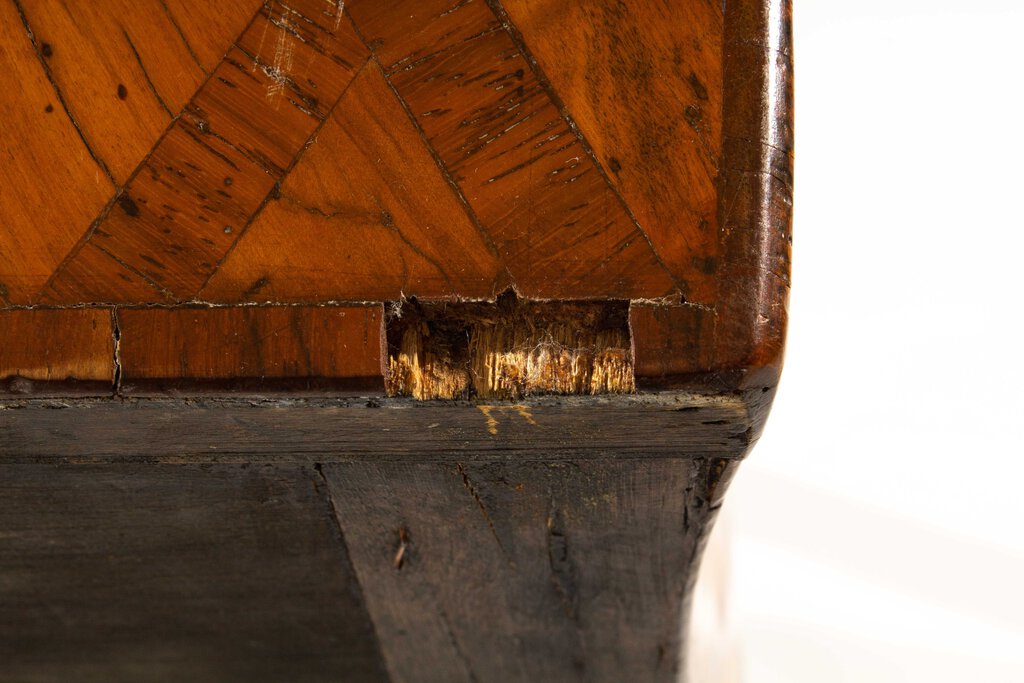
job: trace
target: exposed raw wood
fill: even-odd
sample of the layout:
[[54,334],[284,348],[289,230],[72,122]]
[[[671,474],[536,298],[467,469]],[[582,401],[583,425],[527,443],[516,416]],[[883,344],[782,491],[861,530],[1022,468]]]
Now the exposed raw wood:
[[391,307],[387,326],[389,347],[387,388],[389,395],[410,396],[423,400],[478,397],[483,399],[512,400],[534,394],[584,394],[631,393],[634,387],[626,302],[522,302],[510,291],[493,303],[397,304]]

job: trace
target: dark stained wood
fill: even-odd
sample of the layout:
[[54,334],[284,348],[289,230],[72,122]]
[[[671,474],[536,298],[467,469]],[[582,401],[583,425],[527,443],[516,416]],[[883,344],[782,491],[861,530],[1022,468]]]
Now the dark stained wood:
[[321,299],[394,300],[404,296],[493,298],[504,272],[500,262],[457,199],[375,63],[361,71],[305,156],[200,294],[206,301],[306,301],[313,289]]
[[693,562],[710,508],[708,461],[679,458],[628,462],[380,463],[366,462],[323,465],[344,533],[393,681],[575,681],[676,681],[687,567]]
[[667,393],[632,396],[530,398],[516,404],[424,401],[380,397],[320,400],[191,399],[187,400],[125,399],[116,403],[109,401],[30,400],[0,403],[0,463],[64,462],[70,464],[98,462],[325,462],[353,459],[414,461],[487,460],[538,461],[640,459],[652,457],[741,458],[756,438],[752,413],[740,397]]
[[112,396],[115,371],[114,362],[114,337],[111,310],[102,308],[81,308],[61,310],[14,310],[0,311],[0,397],[26,395],[77,395]]
[[[683,285],[683,294],[692,302],[713,303],[718,251],[716,178],[720,159],[722,124],[722,13],[719,1],[652,0],[644,3],[601,0],[574,3],[561,0],[501,0],[508,19],[571,116],[613,185],[623,196],[634,217],[665,264]],[[638,106],[638,102],[652,102],[657,106]]]
[[745,0],[731,4],[726,15],[724,65],[726,82],[723,156],[718,199],[724,260],[719,280],[719,322],[715,345],[715,368],[743,369],[742,386],[777,385],[782,363],[788,314],[792,236],[793,130],[793,74],[791,0]]
[[68,468],[57,465],[5,465],[0,468],[0,568],[0,681],[218,681],[387,681],[372,625],[365,608],[320,474],[311,466],[112,465]]
[[213,390],[228,391],[238,388],[252,391],[337,392],[379,392],[383,390],[381,319],[384,313],[380,306],[356,307],[264,307],[119,309],[116,314],[119,333],[120,393],[126,395]]
[[[0,479],[6,493],[0,504],[0,564],[9,576],[26,576],[36,591],[0,590],[0,641],[15,652],[0,668],[0,681],[29,670],[45,680],[118,678],[141,667],[145,676],[227,680],[272,680],[290,667],[289,680],[322,680],[325,669],[344,680],[374,680],[370,654],[379,642],[389,680],[675,680],[687,594],[706,534],[749,432],[743,402],[678,396],[663,398],[619,397],[604,410],[581,410],[584,399],[548,399],[505,411],[494,405],[500,437],[496,438],[483,410],[476,424],[436,424],[461,414],[437,403],[381,401],[379,406],[314,402],[302,405],[141,401],[117,409],[109,403],[26,403],[0,412]],[[594,432],[601,423],[620,428],[628,414],[642,433],[659,435],[676,430],[690,438],[651,439],[631,453],[624,445]],[[345,544],[330,533],[324,518],[334,512]],[[98,649],[79,629],[105,635]],[[42,659],[43,646],[58,646],[59,656]],[[344,666],[359,666],[364,672],[346,677]],[[464,444],[461,453],[432,446]],[[373,627],[366,633],[362,603]],[[380,430],[392,435],[382,450]]]

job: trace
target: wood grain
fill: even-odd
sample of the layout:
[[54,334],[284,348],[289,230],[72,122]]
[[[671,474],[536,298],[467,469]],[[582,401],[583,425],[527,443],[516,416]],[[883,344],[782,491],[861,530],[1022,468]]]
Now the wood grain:
[[206,301],[309,301],[312,291],[321,299],[390,300],[404,296],[493,298],[504,271],[493,250],[459,202],[375,63],[361,71],[310,149],[199,296]]
[[17,5],[6,1],[0,7],[0,91],[0,118],[3,122],[3,135],[0,141],[0,278],[0,305],[33,303],[35,295],[106,202],[114,186],[96,161],[54,85],[40,41],[26,31]]
[[[685,285],[682,292],[691,302],[713,303],[718,253],[716,180],[721,155],[723,4],[710,1],[649,0],[643,3],[600,0],[576,3],[559,0],[501,0],[509,21],[561,100],[606,173],[669,270]],[[637,102],[651,102],[657,106],[637,106]]]
[[492,11],[482,2],[459,3],[398,1],[388,3],[350,2],[348,10],[384,67],[391,84],[417,121],[438,158],[497,247],[519,293],[529,298],[546,298],[574,291],[579,298],[598,297],[636,298],[665,296],[675,291],[675,284],[625,209],[526,60]]
[[777,384],[782,365],[788,312],[792,239],[793,177],[793,87],[792,10],[790,0],[742,0],[731,5],[726,17],[726,49],[723,58],[726,82],[723,162],[719,192],[719,207],[724,259],[718,282],[721,320],[715,337],[715,368],[742,369],[744,387]]
[[154,284],[138,271],[124,264],[95,244],[89,243],[83,245],[72,260],[64,264],[58,276],[50,281],[38,296],[39,303],[49,305],[59,305],[80,299],[92,303],[134,301],[156,303],[171,303],[173,299],[170,293]]
[[108,462],[158,463],[333,462],[355,460],[414,462],[637,460],[656,457],[741,458],[756,436],[748,403],[738,396],[713,396],[668,392],[633,396],[528,398],[516,404],[485,404],[372,397],[329,399],[122,399],[117,402],[28,400],[0,403],[0,463],[62,462],[69,464]]
[[263,0],[236,0],[226,3],[215,0],[157,0],[161,10],[173,25],[176,33],[196,63],[208,74],[213,72],[232,44],[245,28],[263,4]]
[[641,391],[663,388],[711,371],[714,366],[714,341],[716,319],[713,310],[691,304],[670,306],[659,305],[632,304],[629,313],[629,321],[632,339],[634,370],[637,386]]
[[364,589],[367,606],[380,636],[385,659],[393,681],[492,681],[503,680],[676,681],[686,574],[680,570],[694,561],[708,512],[705,461],[660,459],[637,462],[498,463],[486,464],[345,463],[324,465],[356,573]]
[[310,140],[364,62],[364,49],[349,24],[324,11],[323,4],[309,0],[290,4],[270,3],[263,7],[191,101],[185,113],[159,142],[91,236],[91,241],[179,299],[189,299],[198,292]]
[[[0,5],[0,117],[0,393],[0,680],[64,680],[676,680],[685,617],[704,541],[733,473],[762,431],[779,379],[787,317],[792,199],[792,60],[790,0],[592,0],[370,0],[277,2],[17,0]],[[569,305],[622,310],[615,345],[640,394],[518,397],[515,401],[422,401],[384,397],[385,319],[417,306],[442,312],[423,327],[438,347],[460,349],[458,309],[490,310],[518,296],[541,337],[598,346],[574,331],[589,320],[578,315],[545,337],[543,309]]]
[[65,310],[14,310],[0,311],[0,397],[12,395],[81,395],[108,396],[112,394],[114,377],[114,338],[111,309],[81,308]]
[[[103,170],[118,185],[125,183],[139,163],[202,82],[204,75],[177,34],[173,25],[156,0],[147,0],[141,3],[125,0],[112,0],[98,3],[79,0],[68,2],[17,0],[27,28],[35,38],[36,47],[46,64],[54,86]],[[147,21],[122,21],[140,11],[146,13]]]
[[387,319],[388,357],[387,394],[425,399],[475,398],[490,401],[518,400],[526,396],[549,394],[579,395],[627,394],[635,391],[627,302],[520,302],[512,291],[498,297],[496,304],[460,302],[424,303],[413,301],[391,308]]
[[[578,3],[475,0],[453,4],[447,0],[331,3],[234,4],[221,16],[214,5],[147,0],[133,16],[122,4],[19,2],[4,10],[5,46],[19,79],[39,101],[1,98],[19,133],[7,146],[15,163],[3,167],[12,192],[0,207],[0,306],[23,304],[313,303],[492,299],[511,286],[522,299],[629,299],[637,307],[635,348],[654,365],[640,368],[640,387],[771,386],[777,379],[782,354],[788,289],[792,162],[791,61],[788,2],[744,0],[724,6],[706,0]],[[119,123],[101,131],[102,145],[92,143],[97,120]],[[126,175],[103,159],[108,153],[129,163]],[[74,151],[70,165],[52,154],[64,145]],[[120,137],[138,153],[122,153]]]
[[378,392],[383,389],[381,320],[383,313],[380,306],[358,307],[269,307],[120,309],[116,314],[119,333],[120,392],[126,395],[190,391],[292,391],[297,393],[320,392]]
[[0,469],[0,572],[0,681],[240,681],[387,681],[376,640],[320,475],[310,466],[96,466],[72,468],[50,465],[6,465]]

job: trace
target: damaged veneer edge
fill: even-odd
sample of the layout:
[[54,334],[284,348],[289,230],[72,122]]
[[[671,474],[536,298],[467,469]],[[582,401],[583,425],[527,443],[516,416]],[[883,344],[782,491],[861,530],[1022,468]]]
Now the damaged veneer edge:
[[387,343],[386,392],[391,396],[410,396],[420,400],[474,398],[490,400],[517,400],[529,395],[587,395],[632,393],[635,389],[629,321],[629,303],[624,301],[523,301],[510,290],[492,302],[422,302],[412,299],[390,305],[386,319]]

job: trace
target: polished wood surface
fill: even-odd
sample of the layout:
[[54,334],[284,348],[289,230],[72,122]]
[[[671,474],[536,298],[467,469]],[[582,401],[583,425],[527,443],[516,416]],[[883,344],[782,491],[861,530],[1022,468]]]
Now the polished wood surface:
[[[642,307],[633,334],[638,348],[673,349],[657,381],[682,387],[693,372],[777,366],[779,354],[782,323],[788,274],[789,103],[785,78],[762,49],[766,16],[758,3],[669,2],[648,0],[630,9],[609,0],[596,3],[417,0],[196,4],[156,1],[130,5],[16,0],[0,16],[10,85],[0,97],[8,127],[0,209],[0,300],[6,308],[207,304],[330,304],[448,299],[491,300],[512,288],[521,299],[618,300]],[[708,333],[698,345],[689,342],[697,328]],[[761,227],[769,210],[772,229]]]
[[0,1],[0,154],[0,485],[0,664],[0,680],[674,681],[683,666],[686,612],[703,545],[734,471],[761,434],[779,380],[787,319],[792,198],[792,57],[789,0],[231,0]]
[[[109,394],[115,375],[115,342],[111,312],[107,309],[85,308],[58,310],[0,310],[0,373],[7,377],[2,393],[29,395],[51,392],[61,395],[91,394],[98,395]],[[58,345],[53,340],[62,340]]]
[[212,382],[221,391],[258,390],[265,382],[293,392],[372,393],[382,390],[380,372],[383,349],[380,327],[383,311],[380,306],[360,307],[281,307],[263,310],[249,307],[221,308],[130,309],[119,311],[116,320],[118,334],[119,390],[126,395],[204,390]]

